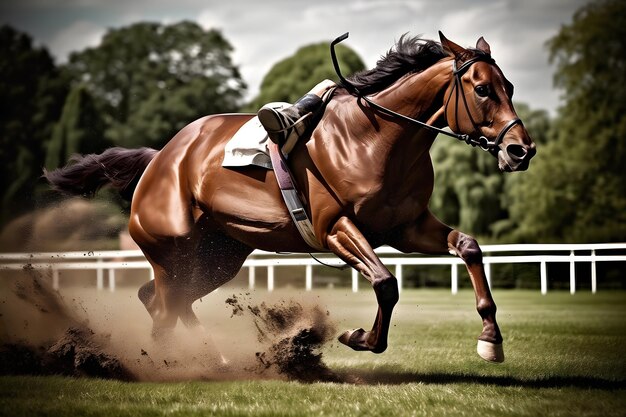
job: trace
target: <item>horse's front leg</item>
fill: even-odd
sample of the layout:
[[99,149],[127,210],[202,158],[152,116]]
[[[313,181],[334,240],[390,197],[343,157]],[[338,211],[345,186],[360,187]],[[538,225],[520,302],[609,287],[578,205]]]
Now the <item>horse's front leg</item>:
[[458,256],[465,262],[475,293],[477,310],[483,321],[483,330],[478,339],[477,352],[485,360],[496,362],[504,362],[504,355],[502,345],[503,338],[496,320],[496,305],[493,299],[486,277],[482,260],[482,250],[475,239],[442,223],[427,211],[414,223],[404,228],[390,245],[404,252],[418,252],[428,254],[441,254],[448,253]]
[[345,332],[339,337],[339,341],[356,350],[367,350],[376,353],[381,353],[386,350],[389,327],[393,309],[399,298],[398,284],[396,279],[382,263],[358,228],[346,217],[342,217],[334,226],[327,238],[328,247],[339,257],[362,274],[371,282],[378,301],[378,310],[372,330],[368,332],[363,329],[358,329]]

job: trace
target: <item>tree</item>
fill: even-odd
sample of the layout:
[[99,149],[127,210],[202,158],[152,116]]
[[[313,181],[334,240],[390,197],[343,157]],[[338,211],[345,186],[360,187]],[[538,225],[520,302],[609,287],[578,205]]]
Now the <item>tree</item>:
[[[430,151],[435,172],[435,185],[430,204],[431,210],[446,223],[453,225],[468,233],[492,240],[496,240],[516,226],[514,219],[509,218],[509,202],[507,190],[522,174],[503,174],[497,168],[497,164],[493,156],[476,148],[470,148],[465,143],[452,140],[447,137],[439,136]],[[546,111],[532,109],[524,103],[514,103],[518,116],[522,119],[532,138],[539,144],[547,143],[550,134],[551,121]]]
[[542,109],[537,109],[531,108],[528,104],[516,102],[515,107],[517,115],[520,117],[533,140],[538,146],[541,146],[549,141],[551,137],[552,121],[547,111]]
[[528,241],[622,241],[626,239],[626,108],[626,3],[619,0],[607,0],[590,3],[577,11],[571,24],[563,26],[558,34],[548,42],[551,60],[556,66],[555,85],[564,91],[564,104],[560,109],[555,123],[554,138],[540,149],[528,172],[511,188],[511,214],[519,223],[520,227],[516,234],[516,239]]
[[455,141],[450,138],[441,136],[437,138],[431,152],[435,173],[435,185],[430,204],[431,211],[446,223],[456,226],[465,232],[480,236],[487,236],[491,234],[491,225],[506,216],[506,212],[501,207],[500,198],[504,181],[503,176],[497,168],[497,163],[491,155],[476,148],[470,148],[465,143]]
[[44,144],[50,136],[54,122],[58,119],[67,90],[67,83],[59,73],[48,51],[44,48],[34,47],[31,37],[8,26],[1,26],[0,31],[0,187],[2,208],[1,219],[3,223],[10,218],[32,207],[32,190],[40,175],[45,155]]
[[[259,94],[247,107],[249,111],[256,111],[265,104],[269,102],[279,101],[294,102],[319,82],[326,79],[338,80],[330,58],[329,43],[323,42],[302,47],[295,52],[295,54],[275,64],[263,79]],[[343,45],[338,45],[336,49],[339,62],[342,72],[345,76],[364,69],[364,64],[361,58],[351,49]]]
[[115,144],[128,147],[143,146],[161,147],[182,127],[197,118],[210,113],[237,111],[245,86],[236,67],[231,60],[232,47],[219,31],[203,29],[194,22],[184,21],[175,24],[167,25],[156,23],[137,23],[127,27],[109,30],[99,46],[71,55],[67,69],[74,79],[83,83],[93,98],[97,109],[102,113],[106,125],[105,136]]
[[71,90],[66,99],[60,119],[55,126],[50,140],[47,145],[46,161],[45,165],[47,169],[54,169],[65,164],[73,154],[81,154],[101,152],[110,145],[103,139],[104,128],[100,113],[96,110],[91,97],[83,85],[79,84]]

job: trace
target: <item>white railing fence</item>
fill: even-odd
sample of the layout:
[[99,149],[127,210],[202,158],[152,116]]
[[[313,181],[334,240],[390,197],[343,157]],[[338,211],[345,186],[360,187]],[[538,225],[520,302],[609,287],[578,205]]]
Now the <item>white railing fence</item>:
[[[540,244],[486,245],[482,246],[486,276],[491,286],[491,264],[539,263],[540,267],[540,286],[542,295],[548,292],[547,263],[570,263],[570,291],[573,295],[576,291],[576,263],[589,263],[591,268],[591,292],[596,293],[597,287],[596,262],[626,262],[626,243],[601,243],[599,244]],[[96,274],[96,285],[99,290],[104,288],[104,276],[107,271],[108,286],[111,291],[115,290],[115,270],[138,269],[148,269],[153,279],[151,266],[139,250],[121,251],[44,253],[0,253],[0,270],[19,270],[30,269],[51,271],[53,288],[58,289],[60,284],[59,270],[94,270]],[[248,269],[248,287],[254,289],[256,285],[256,268],[267,268],[267,290],[273,292],[275,285],[275,268],[286,266],[303,266],[305,270],[305,287],[307,291],[312,290],[314,281],[313,266],[321,266],[316,260],[306,254],[279,254],[255,250],[244,263],[243,267]],[[419,255],[407,255],[389,247],[380,247],[376,251],[383,263],[394,273],[402,290],[403,267],[415,265],[449,265],[451,272],[451,293],[456,294],[458,290],[458,267],[463,264],[461,259],[452,256],[430,257]],[[329,254],[319,254],[315,256],[328,265],[339,266],[344,264],[341,260]],[[357,292],[359,287],[357,271],[352,270],[352,291]],[[596,254],[599,250],[603,254]]]

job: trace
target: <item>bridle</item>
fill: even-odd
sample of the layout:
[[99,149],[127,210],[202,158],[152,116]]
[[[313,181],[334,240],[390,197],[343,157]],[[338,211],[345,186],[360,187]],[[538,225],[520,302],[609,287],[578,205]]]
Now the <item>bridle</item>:
[[[468,105],[466,95],[462,91],[462,84],[461,77],[474,63],[481,62],[485,62],[491,65],[496,65],[495,60],[488,55],[480,55],[465,61],[457,70],[456,65],[456,60],[453,60],[453,66],[454,84],[444,106],[444,118],[448,121],[447,114],[448,105],[454,91],[455,94],[455,118],[456,124],[458,127],[458,99],[460,93],[463,98],[463,101],[466,112],[474,129],[474,131],[480,133],[479,128],[473,117]],[[478,146],[483,150],[492,152],[493,150],[497,149],[506,134],[511,128],[517,124],[523,124],[519,118],[514,118],[509,121],[500,131],[493,142],[481,134],[477,140],[466,135],[465,142],[473,146]]]
[[[464,105],[475,132],[479,134],[479,138],[475,139],[468,134],[460,134],[448,131],[426,123],[411,117],[403,115],[376,103],[363,94],[351,83],[342,76],[336,55],[335,49],[335,45],[348,38],[349,33],[347,32],[334,40],[330,45],[332,61],[336,72],[340,80],[340,84],[349,92],[368,103],[370,106],[382,112],[420,126],[434,132],[452,137],[464,142],[474,147],[477,146],[483,150],[493,153],[497,151],[499,146],[507,132],[513,127],[518,124],[523,124],[519,118],[515,118],[509,121],[500,131],[494,140],[490,140],[482,135],[470,112],[465,94],[460,94],[463,98]],[[458,116],[458,97],[462,88],[461,76],[475,63],[480,62],[486,62],[495,66],[495,60],[486,54],[474,57],[466,61],[457,69],[455,60],[453,66],[454,84],[444,106],[444,114],[447,121],[447,108],[453,92],[456,92],[455,109],[455,120]]]

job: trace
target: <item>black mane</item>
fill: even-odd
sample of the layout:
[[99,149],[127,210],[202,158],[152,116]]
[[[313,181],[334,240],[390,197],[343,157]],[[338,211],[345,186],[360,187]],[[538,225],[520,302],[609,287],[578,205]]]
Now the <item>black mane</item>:
[[405,33],[400,38],[394,47],[389,50],[386,55],[381,57],[374,68],[357,73],[347,79],[362,93],[366,95],[378,92],[386,88],[406,74],[420,72],[431,66],[435,63],[448,55],[444,51],[440,43],[430,40],[425,40],[418,37],[408,37]]

